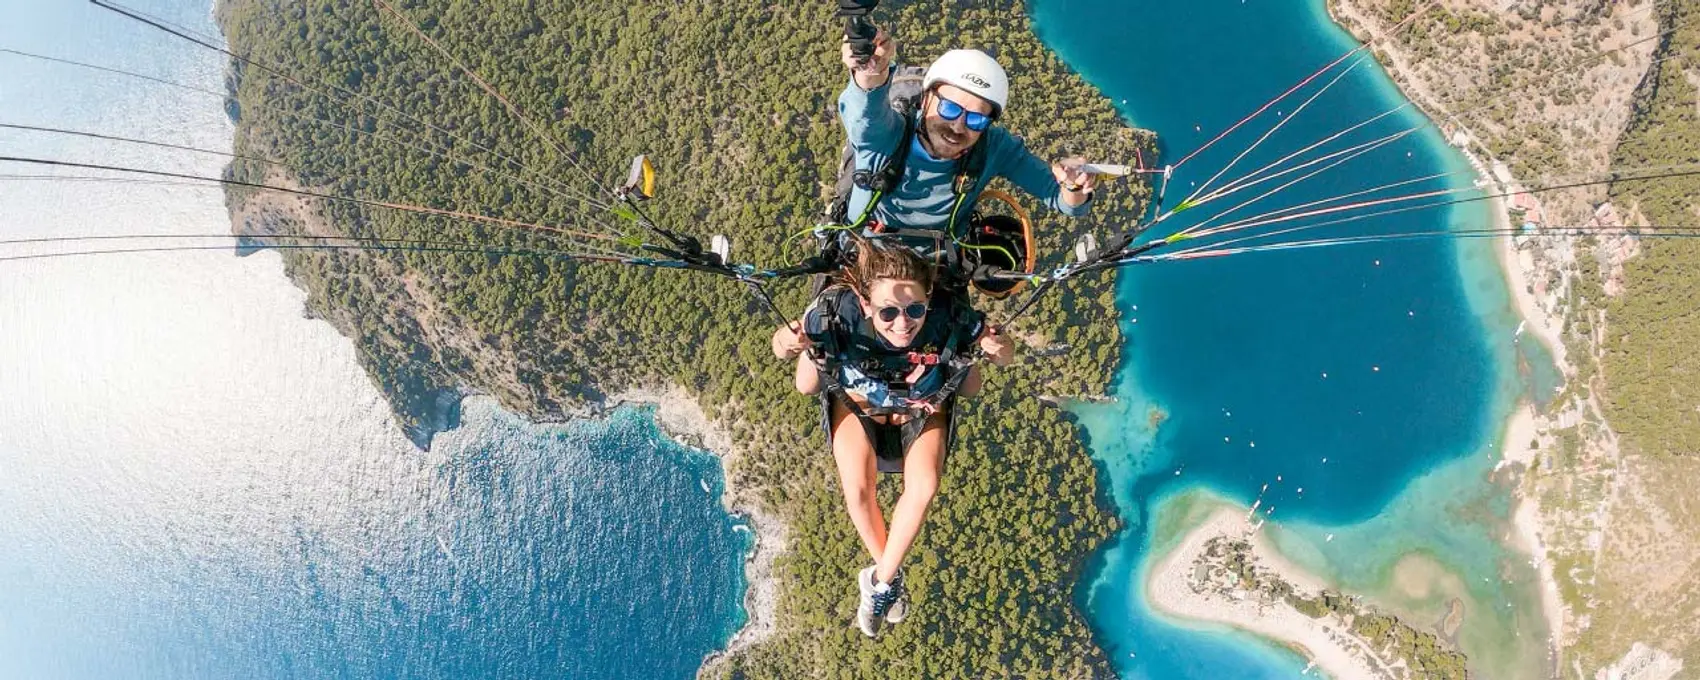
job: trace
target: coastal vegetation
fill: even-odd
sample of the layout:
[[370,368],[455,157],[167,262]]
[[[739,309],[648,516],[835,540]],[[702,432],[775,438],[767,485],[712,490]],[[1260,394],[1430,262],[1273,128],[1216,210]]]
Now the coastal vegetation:
[[[1622,263],[1622,293],[1596,296],[1580,307],[1576,316],[1597,318],[1601,328],[1592,358],[1597,364],[1598,378],[1593,384],[1599,393],[1603,420],[1620,438],[1626,476],[1638,482],[1613,503],[1618,525],[1584,564],[1588,609],[1606,617],[1583,630],[1577,641],[1576,655],[1593,664],[1607,664],[1627,653],[1635,642],[1645,642],[1694,664],[1700,660],[1700,589],[1695,586],[1700,569],[1692,557],[1700,547],[1700,510],[1691,502],[1693,485],[1700,482],[1700,358],[1692,349],[1700,344],[1700,243],[1686,240],[1646,240],[1635,245],[1637,254]],[[1614,165],[1627,168],[1700,163],[1700,62],[1700,1],[1672,2],[1660,9],[1660,26],[1670,37],[1659,46],[1658,59],[1636,92],[1633,119],[1615,152]],[[1700,180],[1680,178],[1656,183],[1622,183],[1612,186],[1612,201],[1636,217],[1631,224],[1700,226]]]
[[[1086,281],[1044,299],[1020,329],[1023,337],[1072,350],[1026,354],[1013,368],[993,372],[985,395],[965,407],[944,487],[907,570],[916,613],[874,642],[851,629],[856,570],[869,562],[843,512],[830,459],[822,449],[814,402],[791,392],[789,366],[768,354],[771,323],[740,287],[697,275],[550,259],[404,252],[349,253],[286,252],[289,273],[309,292],[308,306],[355,341],[365,366],[418,442],[428,441],[444,397],[488,393],[510,409],[545,419],[568,418],[607,395],[635,385],[685,386],[735,440],[728,485],[788,527],[775,578],[780,584],[776,628],[768,638],[704,669],[715,677],[1097,677],[1110,671],[1073,604],[1071,589],[1088,554],[1118,527],[1073,423],[1034,395],[1101,395],[1120,358],[1112,277]],[[238,152],[275,159],[277,166],[240,160],[230,174],[374,200],[404,202],[576,229],[618,220],[544,188],[531,167],[600,200],[607,198],[589,177],[612,184],[633,154],[647,153],[664,176],[654,219],[688,234],[729,234],[738,260],[770,265],[794,263],[809,251],[787,237],[815,223],[843,138],[832,110],[846,81],[828,3],[520,3],[406,2],[398,5],[413,21],[545,127],[543,134],[572,152],[564,159],[404,28],[362,0],[237,0],[222,4],[221,19],[233,50],[287,73],[234,64]],[[1023,2],[887,2],[882,16],[899,40],[901,60],[921,63],[955,45],[987,48],[1012,72],[1014,101],[1004,122],[1042,156],[1058,157],[1064,148],[1099,158],[1153,157],[1151,136],[1127,128],[1111,107],[1032,36]],[[277,201],[234,189],[229,195],[239,229],[448,240],[527,248],[558,247],[558,237],[537,230],[508,229],[315,201]],[[1139,215],[1147,190],[1132,182],[1101,190],[1094,216],[1079,221],[1039,218],[1040,250],[1053,262],[1082,231],[1106,233]],[[342,87],[391,108],[304,89],[292,81]],[[806,303],[803,285],[775,290],[780,308],[798,312]]]
[[[1641,243],[1639,256],[1625,263],[1625,294],[1603,299],[1607,323],[1615,329],[1604,334],[1602,369],[1606,384],[1605,415],[1635,453],[1700,457],[1700,355],[1693,351],[1700,334],[1700,243],[1685,239]],[[1673,3],[1662,12],[1661,25],[1675,30],[1657,54],[1659,58],[1637,92],[1632,122],[1617,148],[1613,165],[1626,168],[1700,164],[1700,69],[1694,60],[1700,57],[1700,2]],[[1642,218],[1634,223],[1700,226],[1700,178],[1683,177],[1657,182],[1625,182],[1612,186],[1612,201]]]
[[[1601,238],[1578,243],[1575,264],[1566,274],[1565,337],[1574,368],[1562,400],[1585,405],[1553,431],[1550,468],[1535,475],[1546,507],[1559,508],[1550,546],[1561,599],[1573,614],[1566,650],[1583,670],[1607,667],[1642,641],[1691,663],[1700,657],[1700,591],[1694,587],[1694,550],[1700,550],[1700,510],[1693,507],[1690,490],[1700,479],[1700,362],[1691,350],[1700,340],[1700,278],[1696,274],[1700,250],[1692,240]],[[1613,168],[1680,166],[1700,162],[1700,112],[1695,105],[1700,75],[1692,58],[1700,51],[1700,2],[1677,2],[1658,8],[1661,39],[1652,65],[1635,92],[1631,119],[1613,152]],[[1630,224],[1689,226],[1700,224],[1700,184],[1688,177],[1651,183],[1623,182],[1612,185],[1609,198]]]
[[[1611,162],[1611,148],[1629,120],[1628,102],[1641,73],[1646,69],[1658,30],[1651,0],[1606,3],[1588,0],[1548,3],[1520,2],[1393,0],[1328,0],[1332,12],[1363,39],[1372,39],[1378,56],[1408,96],[1419,103],[1451,138],[1461,131],[1469,137],[1465,145],[1506,166],[1510,174],[1531,187],[1606,169]],[[1550,224],[1581,225],[1591,214],[1592,206],[1605,198],[1604,189],[1585,189],[1542,197]],[[1414,18],[1401,33],[1390,29],[1415,14]]]
[[[1221,572],[1231,586],[1226,596],[1235,600],[1247,598],[1266,603],[1283,603],[1311,619],[1335,618],[1346,629],[1369,646],[1388,668],[1398,668],[1404,677],[1440,680],[1464,680],[1469,677],[1467,657],[1436,635],[1412,627],[1395,616],[1380,612],[1355,598],[1330,589],[1305,595],[1278,573],[1260,562],[1249,540],[1217,536],[1207,542],[1193,573]],[[1206,583],[1218,582],[1205,578]]]

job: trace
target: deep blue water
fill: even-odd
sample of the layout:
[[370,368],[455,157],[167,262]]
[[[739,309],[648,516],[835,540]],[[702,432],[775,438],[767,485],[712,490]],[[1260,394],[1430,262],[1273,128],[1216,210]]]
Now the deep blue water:
[[[1150,613],[1140,591],[1153,509],[1185,489],[1204,487],[1246,504],[1258,499],[1280,519],[1339,525],[1376,517],[1416,477],[1477,450],[1497,435],[1503,362],[1462,284],[1459,253],[1448,242],[1432,241],[1242,255],[1133,268],[1124,276],[1119,298],[1127,313],[1125,362],[1115,388],[1120,404],[1081,411],[1130,530],[1102,552],[1079,593],[1101,641],[1129,678],[1290,677],[1303,665],[1289,654],[1230,635],[1182,629]],[[1034,16],[1042,38],[1137,124],[1160,134],[1166,163],[1180,159],[1264,103],[1356,45],[1326,18],[1320,0],[1270,2],[1266,0],[1049,0],[1039,3]],[[1226,175],[1231,179],[1404,102],[1372,59],[1358,66]],[[1242,215],[1467,167],[1431,129],[1393,144],[1247,208]],[[1172,207],[1327,82],[1327,75],[1180,168],[1170,183],[1167,201]],[[1431,230],[1455,223],[1486,227],[1486,211],[1474,205],[1409,213],[1334,227],[1314,237]],[[1420,124],[1421,115],[1407,109],[1323,148],[1331,151]],[[1178,214],[1156,232],[1170,234],[1240,201],[1236,197]],[[1470,175],[1460,174],[1370,196],[1469,186]],[[1152,412],[1162,413],[1161,426],[1149,428]]]

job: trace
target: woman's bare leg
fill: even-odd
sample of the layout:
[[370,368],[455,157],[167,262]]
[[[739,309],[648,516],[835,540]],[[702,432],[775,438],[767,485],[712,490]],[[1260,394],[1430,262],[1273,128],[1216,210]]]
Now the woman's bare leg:
[[936,413],[931,416],[923,431],[912,444],[905,456],[903,490],[893,510],[890,528],[881,554],[876,557],[877,565],[875,575],[879,582],[888,583],[894,578],[919,531],[928,509],[937,491],[944,464],[946,437],[948,433],[948,414]]
[[887,532],[877,498],[878,474],[873,446],[862,424],[843,404],[833,399],[831,419],[833,423],[832,447],[839,474],[848,514],[866,549],[877,562],[885,551]]

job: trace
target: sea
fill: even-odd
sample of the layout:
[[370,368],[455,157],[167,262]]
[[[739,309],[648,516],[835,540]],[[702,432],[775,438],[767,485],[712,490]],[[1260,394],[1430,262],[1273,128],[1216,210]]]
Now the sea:
[[[466,401],[461,424],[421,452],[401,431],[347,338],[305,313],[305,294],[287,278],[278,253],[207,252],[114,255],[0,263],[0,677],[37,679],[186,678],[687,678],[743,624],[743,563],[752,546],[749,527],[725,510],[719,459],[666,438],[648,411],[622,408],[602,420],[536,425],[480,397]],[[233,128],[220,99],[0,52],[0,122],[75,129],[228,151]],[[30,179],[54,171],[0,162],[0,240],[101,235],[229,233],[222,189]],[[97,63],[215,90],[223,89],[226,60],[82,2],[0,1],[0,48]],[[0,129],[0,154],[115,163],[217,177],[225,158]],[[207,0],[146,0],[125,3],[202,33],[218,35]],[[133,241],[0,247],[0,254],[145,245]]]
[[[749,529],[722,506],[723,473],[712,455],[669,441],[643,409],[570,424],[534,424],[486,399],[468,399],[460,423],[423,452],[407,441],[347,340],[306,311],[277,254],[212,251],[0,263],[0,676],[41,678],[550,677],[687,677],[740,627]],[[1465,618],[1453,637],[1485,678],[1537,677],[1546,639],[1527,559],[1505,547],[1511,496],[1495,470],[1504,422],[1519,402],[1549,397],[1558,379],[1545,350],[1523,338],[1490,242],[1427,241],[1237,255],[1130,267],[1119,288],[1126,345],[1109,404],[1076,406],[1108,494],[1129,527],[1095,555],[1075,593],[1098,639],[1124,678],[1291,678],[1306,672],[1304,659],[1274,642],[1153,612],[1141,589],[1148,565],[1181,535],[1200,504],[1259,505],[1281,550],[1324,578],[1427,627],[1461,603]],[[1170,208],[1201,184],[1219,185],[1404,102],[1384,71],[1361,61],[1300,112],[1295,107],[1333,77],[1323,77],[1197,155],[1192,151],[1355,45],[1316,0],[1037,0],[1032,17],[1040,37],[1135,124],[1162,135],[1162,165],[1187,157],[1166,192]],[[65,127],[228,149],[232,127],[220,100],[0,53],[0,122]],[[0,239],[99,235],[224,233],[229,227],[221,191],[172,186],[35,180],[38,169],[0,164]],[[225,61],[83,3],[0,0],[0,47],[120,67],[221,90]],[[1452,173],[1399,190],[1467,189],[1475,177],[1438,131],[1426,130],[1241,209],[1244,216],[1422,176]],[[10,154],[117,161],[182,172],[217,174],[223,159],[0,129],[0,149]],[[1488,226],[1489,207],[1479,202],[1340,226],[1328,236]],[[206,0],[134,0],[132,6],[215,35]],[[1346,145],[1423,123],[1421,114],[1406,108],[1339,140]],[[1226,199],[1179,213],[1153,233],[1187,227],[1241,201]]]
[[[1127,346],[1109,403],[1077,407],[1108,492],[1129,527],[1097,554],[1076,597],[1120,673],[1127,678],[1289,678],[1306,671],[1306,660],[1275,643],[1153,611],[1142,588],[1151,563],[1185,531],[1187,511],[1201,503],[1255,504],[1284,553],[1331,582],[1425,629],[1434,629],[1454,604],[1463,605],[1463,624],[1451,637],[1485,678],[1543,677],[1546,633],[1529,559],[1506,547],[1511,498],[1504,478],[1492,475],[1508,416],[1520,402],[1550,399],[1558,378],[1546,348],[1518,334],[1519,321],[1490,241],[1428,240],[1267,252],[1154,263],[1126,269],[1118,291]],[[1041,0],[1033,16],[1040,36],[1117,106],[1130,123],[1159,133],[1162,153],[1149,167],[1177,164],[1164,197],[1169,209],[1202,187],[1219,187],[1350,128],[1383,116],[1298,158],[1309,159],[1427,123],[1373,59],[1348,59],[1277,102],[1278,97],[1359,45],[1328,16],[1323,0]],[[1247,205],[1209,225],[1366,190],[1359,200],[1455,189],[1458,193],[1419,203],[1478,196],[1468,161],[1431,126]],[[1491,202],[1476,202],[1389,215],[1269,238],[1265,241],[1492,227]],[[1152,229],[1154,235],[1174,233],[1307,173],[1295,173],[1183,211]],[[1212,145],[1212,140],[1273,100],[1268,109]],[[1387,190],[1385,184],[1432,177]]]

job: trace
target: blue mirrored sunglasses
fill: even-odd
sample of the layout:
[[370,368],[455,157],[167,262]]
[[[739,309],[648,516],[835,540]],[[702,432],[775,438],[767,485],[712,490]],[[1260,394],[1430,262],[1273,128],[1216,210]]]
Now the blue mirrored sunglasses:
[[969,111],[959,104],[947,98],[940,96],[938,100],[936,111],[940,118],[947,121],[954,121],[966,114],[965,126],[970,130],[977,132],[984,131],[992,123],[992,117],[986,114]]

